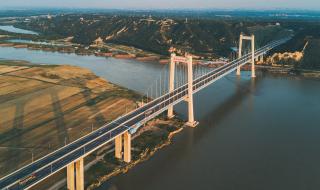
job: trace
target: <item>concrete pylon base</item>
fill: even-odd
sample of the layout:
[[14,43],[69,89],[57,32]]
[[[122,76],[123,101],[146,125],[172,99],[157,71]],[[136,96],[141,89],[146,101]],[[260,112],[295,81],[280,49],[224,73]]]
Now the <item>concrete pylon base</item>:
[[189,122],[185,123],[186,126],[194,128],[195,127],[200,123],[196,121],[193,122]]
[[256,76],[255,72],[256,71],[252,72],[251,77],[252,78],[256,78]]
[[237,76],[240,76],[241,74],[240,66],[239,68],[238,66],[236,73]]

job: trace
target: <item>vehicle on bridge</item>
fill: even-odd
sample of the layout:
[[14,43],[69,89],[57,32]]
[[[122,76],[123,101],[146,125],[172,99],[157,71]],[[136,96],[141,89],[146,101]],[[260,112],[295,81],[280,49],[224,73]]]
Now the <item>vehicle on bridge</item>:
[[145,113],[145,117],[149,117],[153,112],[153,110],[147,110]]
[[36,178],[37,177],[35,173],[31,175],[26,177],[26,178],[23,179],[19,181],[19,185],[24,185],[30,181]]

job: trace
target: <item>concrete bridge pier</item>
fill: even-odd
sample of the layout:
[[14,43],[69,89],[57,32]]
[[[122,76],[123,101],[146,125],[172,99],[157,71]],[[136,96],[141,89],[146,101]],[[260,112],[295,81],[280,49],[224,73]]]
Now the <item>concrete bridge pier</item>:
[[[171,56],[169,68],[169,93],[173,92],[175,87],[174,85],[175,71],[175,58],[176,54],[172,53],[174,54],[171,54]],[[167,117],[170,119],[174,117],[173,110],[173,105],[170,105],[168,108],[168,113]]]
[[193,97],[193,61],[192,56],[187,56],[188,75],[188,94],[187,98],[188,106],[188,122],[186,124],[187,126],[192,127],[196,127],[198,124],[198,122],[194,121],[194,114]]
[[84,190],[84,158],[80,158],[80,159],[74,162],[70,163],[67,167],[67,186],[68,190]]
[[259,58],[260,63],[261,62],[264,62],[264,55],[262,54]]
[[131,162],[131,134],[127,131],[128,132],[124,133],[124,161],[128,163]]
[[116,137],[115,140],[115,157],[118,159],[122,159],[122,149],[123,143],[122,145],[123,138],[122,140],[122,135],[120,135]]
[[123,134],[120,135],[115,138],[115,157],[119,159],[123,159],[124,161],[128,163],[131,162],[131,135],[128,131]]
[[70,163],[67,167],[67,189],[70,190],[75,190],[75,171],[74,162]]
[[84,158],[80,158],[77,162],[76,160],[75,166],[76,164],[76,190],[84,190]]

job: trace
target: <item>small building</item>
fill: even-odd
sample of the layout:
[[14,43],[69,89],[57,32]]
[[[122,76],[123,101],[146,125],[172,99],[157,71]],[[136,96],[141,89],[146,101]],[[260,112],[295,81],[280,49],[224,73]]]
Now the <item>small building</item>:
[[102,38],[100,37],[95,40],[94,41],[94,45],[100,46],[98,45],[103,45],[103,43],[104,43]]

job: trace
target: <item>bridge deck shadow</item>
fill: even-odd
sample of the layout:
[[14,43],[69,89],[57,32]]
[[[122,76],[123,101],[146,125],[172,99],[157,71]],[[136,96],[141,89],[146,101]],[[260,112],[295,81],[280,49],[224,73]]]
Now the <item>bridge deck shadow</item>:
[[[205,135],[207,135],[209,130],[212,130],[212,127],[206,127],[206,123],[213,123],[215,127],[216,126],[230,113],[244,101],[249,95],[253,95],[255,94],[256,86],[264,79],[256,78],[245,82],[241,83],[241,81],[235,81],[236,83],[235,92],[230,96],[222,102],[218,104],[215,108],[203,117],[202,121],[199,126],[194,132],[195,137],[194,138],[194,143],[198,143],[196,142],[201,139]],[[250,106],[249,104],[249,108],[252,108],[252,103],[249,99]]]

